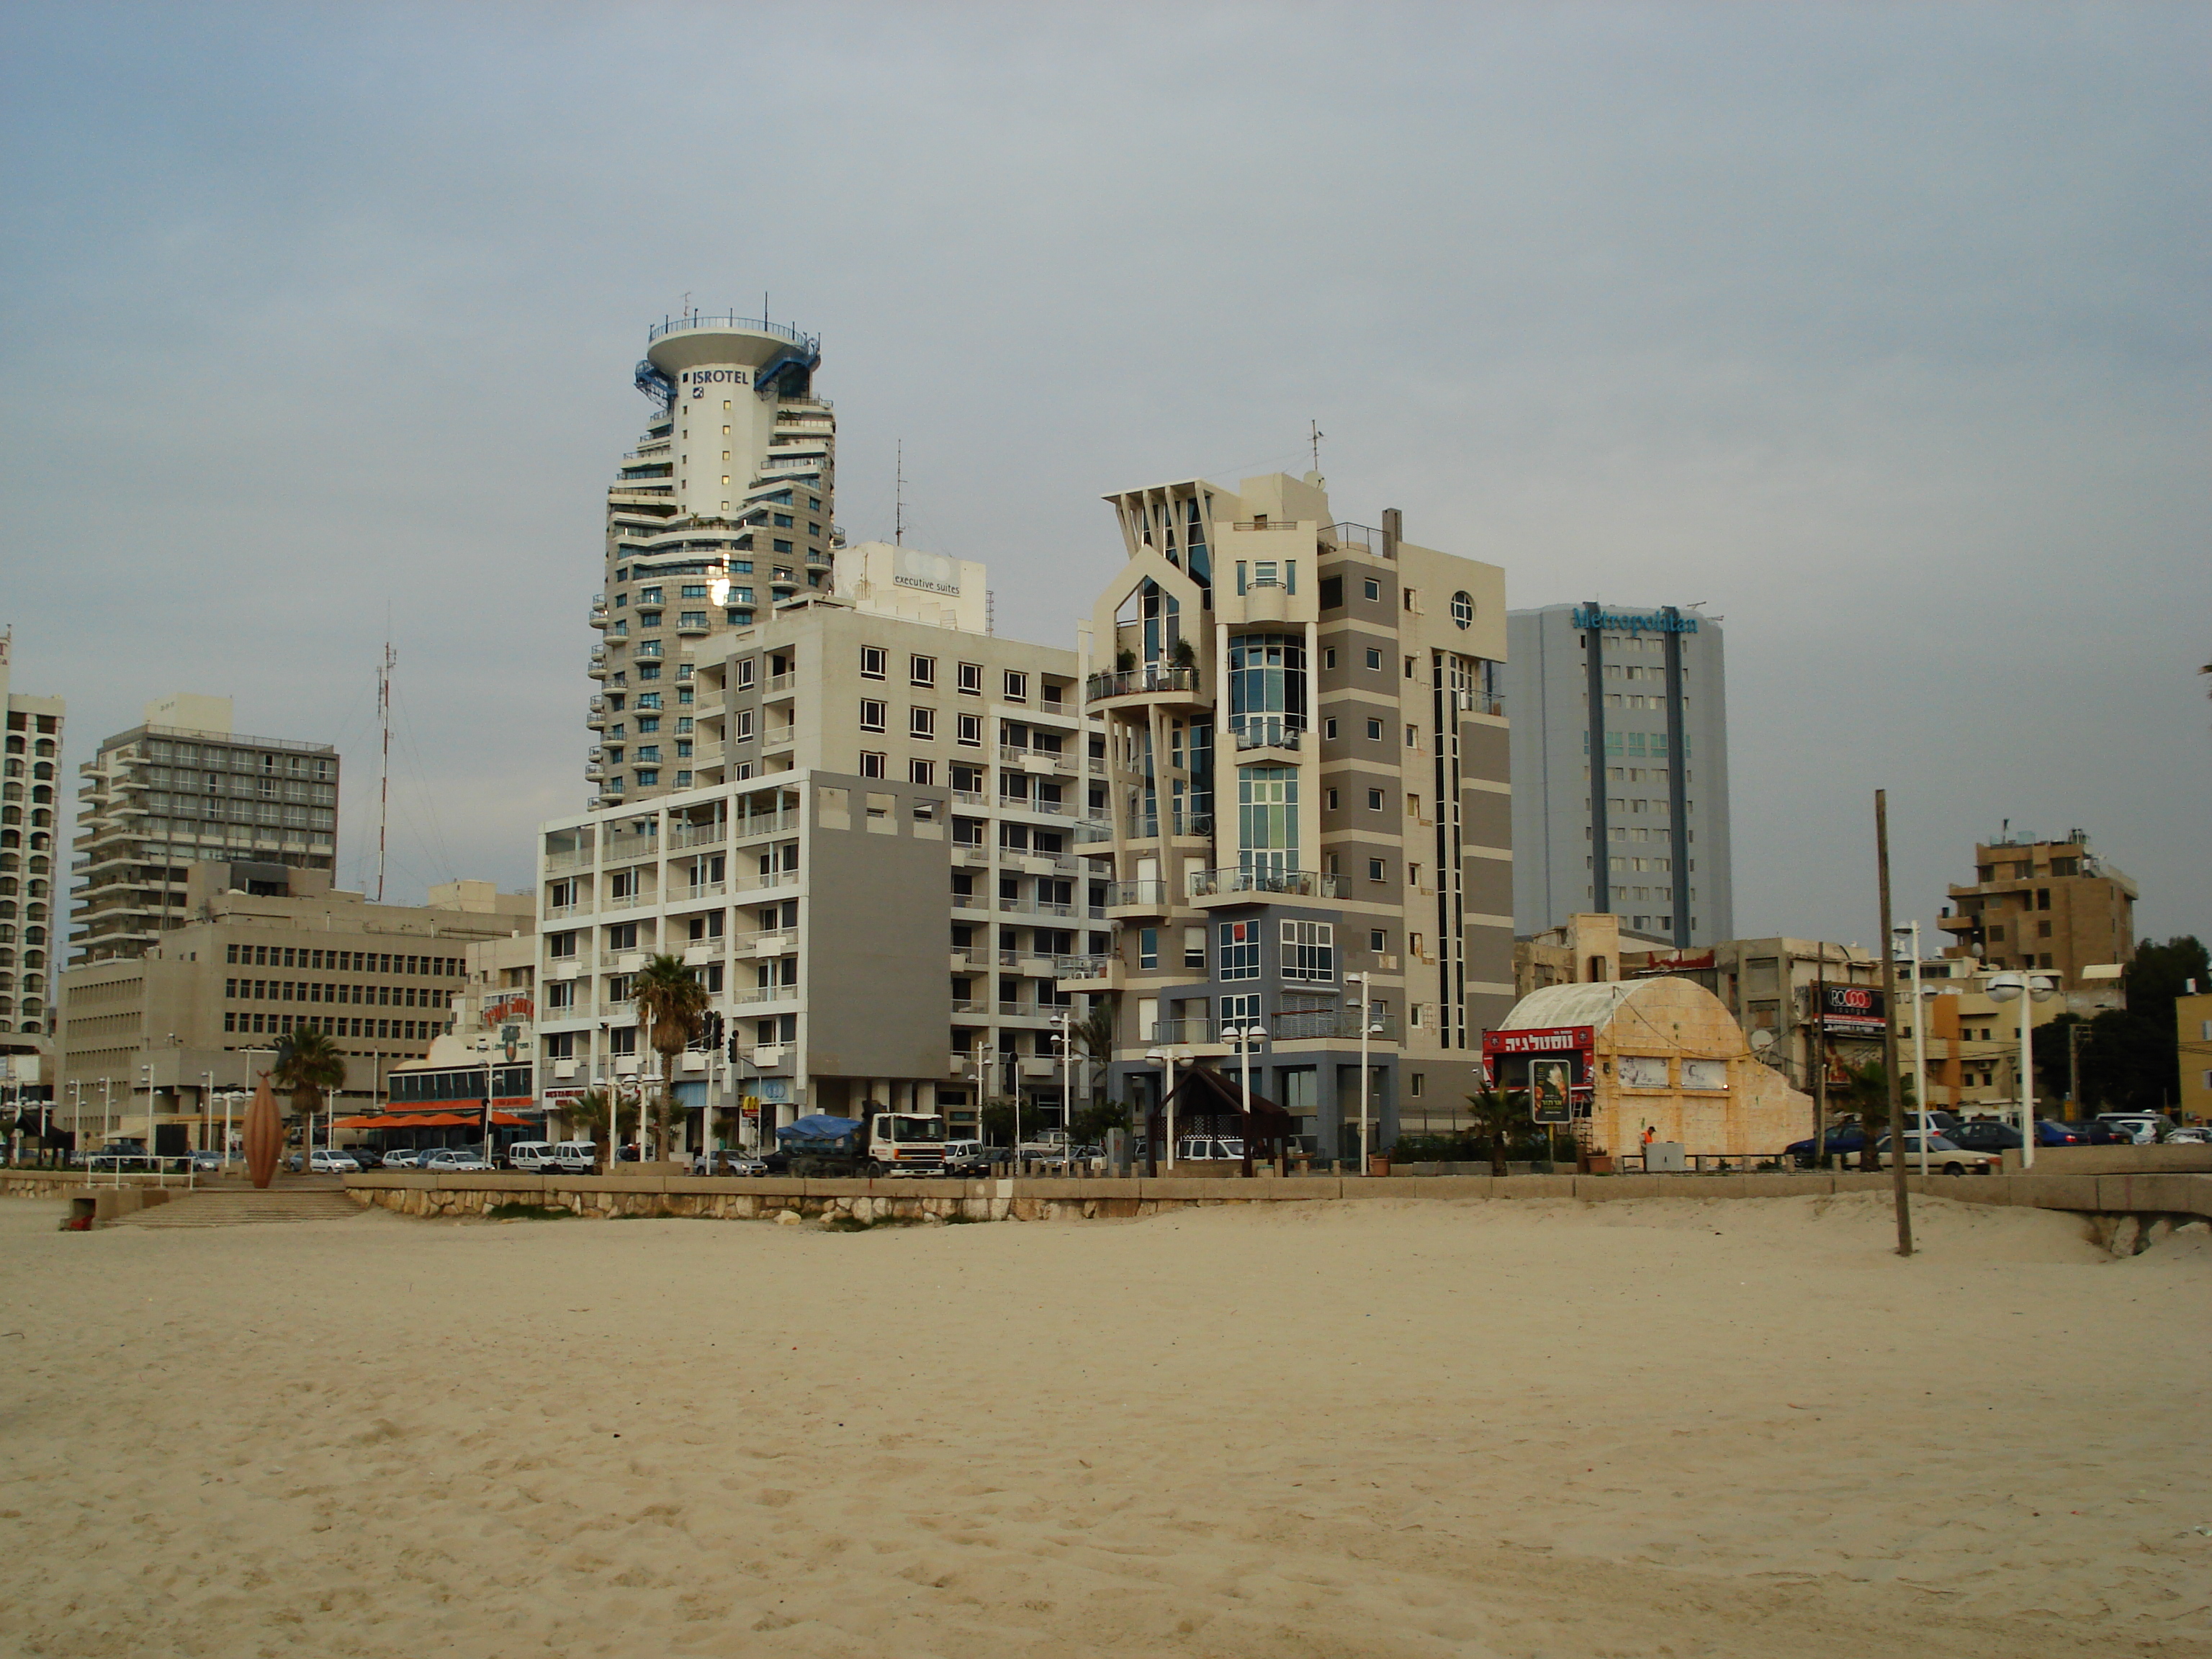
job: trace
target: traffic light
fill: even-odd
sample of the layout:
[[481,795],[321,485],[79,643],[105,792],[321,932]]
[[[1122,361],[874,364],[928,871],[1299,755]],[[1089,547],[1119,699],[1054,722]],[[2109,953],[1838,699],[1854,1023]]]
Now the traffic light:
[[724,1018],[719,1012],[709,1011],[702,1017],[702,1035],[705,1040],[705,1046],[710,1049],[721,1048],[724,1039]]

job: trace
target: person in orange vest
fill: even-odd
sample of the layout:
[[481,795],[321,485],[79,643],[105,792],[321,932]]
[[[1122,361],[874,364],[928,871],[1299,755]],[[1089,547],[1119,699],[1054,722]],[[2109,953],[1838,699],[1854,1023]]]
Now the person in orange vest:
[[1647,1123],[1643,1132],[1642,1143],[1646,1148],[1656,1141],[1656,1130],[1653,1126]]

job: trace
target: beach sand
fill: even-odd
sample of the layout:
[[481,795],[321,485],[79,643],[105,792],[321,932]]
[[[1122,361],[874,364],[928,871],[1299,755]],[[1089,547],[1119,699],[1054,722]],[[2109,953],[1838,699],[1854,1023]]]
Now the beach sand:
[[763,1224],[415,1222],[385,1214],[289,1226],[58,1233],[52,1203],[0,1206],[0,1650],[36,1656],[1788,1656],[2212,1654],[2211,1489],[2201,1379],[2212,1327],[2212,1260],[2199,1233],[2113,1261],[2067,1216],[1926,1201],[1917,1206],[1925,1255],[1896,1259],[1885,1201],[1831,1200],[1255,1205],[1115,1223],[915,1227],[847,1235]]

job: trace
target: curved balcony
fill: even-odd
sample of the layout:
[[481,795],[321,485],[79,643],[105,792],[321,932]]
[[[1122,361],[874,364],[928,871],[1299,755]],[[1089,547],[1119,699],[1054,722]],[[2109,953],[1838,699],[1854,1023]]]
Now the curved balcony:
[[1127,670],[1092,674],[1085,683],[1086,704],[1115,704],[1142,700],[1210,706],[1212,699],[1200,692],[1200,672],[1197,666],[1154,664]]
[[649,327],[648,344],[668,335],[695,330],[741,331],[767,334],[801,348],[819,352],[819,337],[808,335],[793,327],[763,319],[745,318],[732,313],[710,314],[695,313],[664,319],[664,323]]
[[1232,723],[1235,746],[1240,756],[1251,751],[1267,750],[1296,757],[1301,750],[1306,734],[1303,720],[1294,716],[1272,715],[1238,716]]
[[1189,876],[1189,897],[1201,908],[1218,908],[1231,905],[1261,903],[1280,898],[1334,902],[1342,900],[1347,884],[1343,877],[1308,871],[1229,868],[1195,872]]

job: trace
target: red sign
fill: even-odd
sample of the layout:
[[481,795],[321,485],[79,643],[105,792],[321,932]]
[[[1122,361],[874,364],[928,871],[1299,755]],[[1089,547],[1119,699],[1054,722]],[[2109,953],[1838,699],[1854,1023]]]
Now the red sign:
[[1484,1056],[1580,1051],[1588,1054],[1594,1045],[1594,1028],[1588,1026],[1485,1031],[1481,1042]]
[[489,1028],[510,1021],[529,1022],[534,1019],[534,1005],[531,998],[515,994],[486,1004],[483,1013],[483,1024]]

